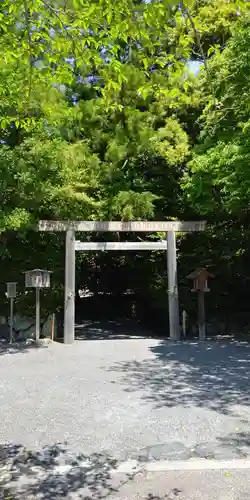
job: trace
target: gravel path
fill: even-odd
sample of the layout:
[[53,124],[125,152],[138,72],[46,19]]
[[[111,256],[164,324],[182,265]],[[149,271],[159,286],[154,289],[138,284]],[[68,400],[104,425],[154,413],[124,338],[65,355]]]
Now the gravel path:
[[[16,470],[14,457],[19,456],[23,462],[23,468],[27,467],[27,451],[22,448],[31,449],[29,470],[49,475],[56,468],[72,466],[91,467],[95,472],[100,469],[107,475],[107,470],[113,467],[113,459],[124,460],[134,458],[144,460],[187,460],[194,456],[208,458],[224,459],[250,457],[250,348],[247,344],[232,342],[207,342],[199,345],[195,342],[181,344],[141,338],[118,339],[78,341],[73,345],[52,344],[47,348],[27,346],[22,349],[0,350],[0,442],[4,445],[0,451],[0,459],[5,467],[5,478],[7,482],[16,475],[21,481],[22,474]],[[40,496],[43,500],[62,498],[68,493],[64,483],[57,496]],[[57,443],[66,443],[62,451]],[[92,494],[91,498],[98,499],[101,497]],[[23,498],[30,499],[26,491]],[[80,483],[74,475],[73,482]],[[36,489],[37,500],[39,495]]]

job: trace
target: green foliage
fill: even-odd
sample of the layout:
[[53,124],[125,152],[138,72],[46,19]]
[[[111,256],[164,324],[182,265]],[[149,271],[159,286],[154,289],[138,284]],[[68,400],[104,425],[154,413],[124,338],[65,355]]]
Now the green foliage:
[[[206,235],[178,238],[182,304],[191,303],[186,282],[190,267],[204,265],[220,268],[225,280],[231,277],[233,265],[242,272],[242,263],[247,254],[247,238],[238,240],[238,236],[228,221],[222,224],[222,219],[248,217],[248,203],[250,191],[249,162],[249,26],[247,22],[248,2],[229,0],[142,1],[78,0],[14,0],[4,0],[0,7],[0,32],[1,44],[0,67],[0,183],[1,195],[0,218],[0,247],[3,266],[2,282],[12,279],[22,281],[21,270],[33,267],[46,267],[53,270],[54,289],[44,299],[44,307],[50,311],[60,306],[63,290],[64,247],[61,235],[41,235],[29,230],[38,219],[159,219],[176,218],[189,219],[201,214],[219,226],[210,225]],[[165,313],[166,297],[166,263],[164,254],[152,252],[144,255],[82,254],[77,263],[77,286],[88,286],[94,290],[134,290]],[[19,297],[19,306],[30,310],[34,300],[31,294]],[[187,64],[191,59],[201,61],[201,70],[198,76],[192,74]],[[233,243],[233,251],[229,249],[228,233]]]
[[[192,16],[195,28],[199,34],[202,44],[204,53],[209,55],[209,53],[214,45],[224,48],[228,40],[231,36],[234,30],[234,26],[237,21],[242,18],[248,13],[250,8],[247,1],[241,0],[234,1],[234,0],[192,0],[186,3]],[[196,48],[199,52],[199,47],[196,39]],[[190,30],[192,28],[191,23],[189,23]]]
[[[11,119],[9,108],[17,108],[23,111],[31,102],[31,95],[34,83],[38,81],[47,85],[71,83],[76,75],[87,76],[94,71],[102,80],[101,92],[106,106],[113,107],[117,105],[115,98],[122,86],[127,81],[126,68],[127,63],[136,53],[134,64],[140,63],[146,75],[151,64],[164,68],[170,63],[169,71],[173,76],[184,66],[180,59],[188,56],[188,43],[184,37],[179,39],[178,52],[178,59],[176,63],[171,49],[166,53],[165,47],[172,16],[173,2],[153,2],[146,4],[125,0],[121,3],[108,0],[101,0],[97,2],[76,0],[66,5],[53,4],[48,0],[18,0],[14,1],[6,0],[2,6],[2,22],[0,21],[2,48],[2,54],[0,58],[0,67],[3,73],[3,83],[0,87],[0,94],[5,102],[6,112],[4,123]],[[8,78],[14,69],[22,79],[21,92],[17,100],[17,90],[21,81],[10,82]],[[24,115],[18,118],[27,127]],[[9,81],[7,96],[6,94],[6,81]],[[174,44],[170,42],[174,49]]]
[[39,218],[45,217],[54,218],[63,217],[67,218],[73,215],[76,217],[80,215],[84,218],[89,217],[94,214],[98,206],[98,202],[89,194],[89,190],[96,187],[97,180],[94,173],[98,166],[98,160],[94,155],[90,155],[87,144],[83,141],[76,144],[69,144],[61,140],[34,137],[31,139],[27,139],[19,146],[13,149],[9,146],[2,146],[0,158],[0,187],[2,195],[1,212],[1,230],[9,230],[22,228],[33,223]]
[[[249,159],[250,144],[249,137],[250,84],[249,80],[250,64],[250,32],[248,23],[238,23],[233,36],[222,54],[217,54],[213,58],[210,65],[214,83],[215,94],[210,96],[204,109],[201,142],[196,149],[192,160],[189,165],[189,171],[185,180],[185,185],[188,195],[199,211],[203,213],[219,211],[223,213],[238,214],[247,210],[250,192]],[[209,90],[205,77],[203,84],[208,94]]]

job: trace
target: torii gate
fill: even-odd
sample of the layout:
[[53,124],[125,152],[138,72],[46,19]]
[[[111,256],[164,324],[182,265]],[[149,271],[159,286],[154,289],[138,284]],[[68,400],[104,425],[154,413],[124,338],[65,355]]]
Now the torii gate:
[[[60,232],[66,232],[65,273],[64,328],[64,343],[69,344],[73,343],[75,339],[75,251],[106,250],[160,250],[167,250],[168,293],[169,313],[169,323],[170,337],[174,340],[180,340],[180,334],[179,307],[178,292],[177,263],[176,252],[176,232],[187,232],[204,231],[206,223],[205,221],[131,221],[127,222],[119,221],[40,221],[38,225],[39,231]],[[81,242],[75,240],[75,232],[166,232],[166,241],[122,242]]]

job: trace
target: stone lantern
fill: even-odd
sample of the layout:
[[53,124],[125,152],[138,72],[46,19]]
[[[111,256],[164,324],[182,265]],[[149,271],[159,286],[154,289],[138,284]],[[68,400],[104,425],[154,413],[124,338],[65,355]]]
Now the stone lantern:
[[198,268],[195,270],[187,276],[187,279],[192,279],[193,281],[193,287],[191,291],[194,292],[202,291],[205,292],[210,292],[210,290],[208,287],[208,278],[210,277],[214,277],[213,275],[208,272],[205,268]]
[[205,317],[205,309],[204,292],[210,292],[210,289],[208,287],[208,278],[212,278],[215,277],[204,268],[198,268],[188,275],[187,278],[193,280],[193,288],[190,290],[197,293],[198,303],[198,316],[199,338],[201,340],[205,340],[206,336]]

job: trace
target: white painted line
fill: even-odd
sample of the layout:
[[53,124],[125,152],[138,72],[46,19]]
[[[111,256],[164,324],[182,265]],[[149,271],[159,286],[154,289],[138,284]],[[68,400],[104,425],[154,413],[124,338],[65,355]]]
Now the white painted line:
[[122,463],[113,473],[132,473],[138,470],[143,470],[149,472],[179,471],[187,470],[190,471],[218,470],[246,469],[250,469],[250,461],[249,459],[219,460],[195,459],[191,459],[187,461],[155,461],[147,463],[139,462],[133,460]]
[[145,469],[145,464],[139,462],[135,460],[129,460],[126,462],[124,462],[120,464],[117,468],[113,470],[113,473],[131,473],[137,470],[142,468]]
[[91,461],[92,460],[85,460],[83,461],[79,461],[79,463],[75,466],[68,464],[66,464],[56,465],[53,470],[53,473],[60,475],[63,475],[68,473],[76,468],[80,468],[85,469],[86,474],[88,469],[92,470],[93,465]]

